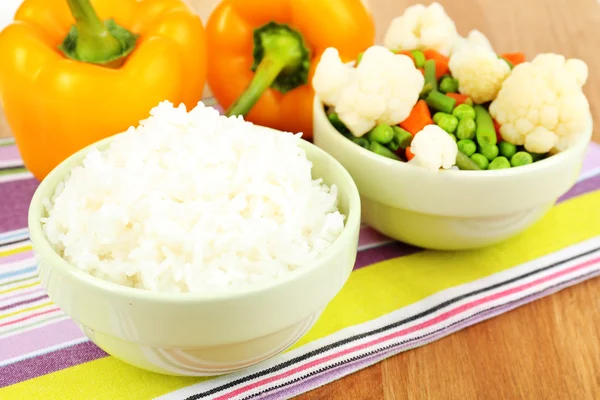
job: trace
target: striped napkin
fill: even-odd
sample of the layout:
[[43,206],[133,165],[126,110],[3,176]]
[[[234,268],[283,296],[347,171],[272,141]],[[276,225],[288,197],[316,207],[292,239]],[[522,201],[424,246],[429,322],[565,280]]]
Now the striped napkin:
[[0,146],[0,399],[56,399],[89,398],[119,400],[154,399],[274,399],[289,398],[328,383],[400,352],[431,342],[458,330],[600,274],[600,145],[591,144],[578,182],[558,203],[543,220],[519,236],[491,248],[462,252],[443,252],[425,251],[389,240],[363,225],[361,232],[357,261],[348,283],[327,308],[315,326],[290,350],[263,363],[240,372],[210,379],[161,376],[129,366],[108,355],[91,343],[68,317],[49,300],[39,283],[26,225],[28,205],[37,183],[23,167],[14,143],[6,139]]

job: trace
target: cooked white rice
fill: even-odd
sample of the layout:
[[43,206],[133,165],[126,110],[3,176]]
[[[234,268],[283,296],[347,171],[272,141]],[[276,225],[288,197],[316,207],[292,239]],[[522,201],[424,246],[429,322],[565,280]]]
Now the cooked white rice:
[[151,116],[115,139],[106,151],[91,151],[85,159],[58,187],[54,196],[44,202],[49,216],[42,221],[47,239],[63,258],[78,268],[102,279],[133,287],[162,292],[203,291],[276,279],[314,260],[332,244],[343,229],[345,217],[337,210],[337,189],[311,177],[312,165],[299,145],[300,135],[265,130],[239,118],[219,116],[218,110],[200,104],[188,113],[183,105],[176,109],[167,101],[151,110]]

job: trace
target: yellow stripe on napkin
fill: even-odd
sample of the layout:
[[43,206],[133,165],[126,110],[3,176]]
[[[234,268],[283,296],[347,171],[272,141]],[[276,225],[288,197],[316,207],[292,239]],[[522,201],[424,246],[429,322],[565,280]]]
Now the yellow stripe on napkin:
[[6,257],[17,254],[32,250],[32,245],[28,244],[26,245],[12,248],[8,249],[10,250],[0,251],[0,258]]
[[[295,347],[353,325],[363,323],[420,300],[439,291],[475,280],[512,267],[585,240],[600,234],[600,190],[565,202],[553,208],[545,218],[526,232],[504,243],[485,249],[457,253],[427,251],[382,262],[353,272],[347,284],[336,298],[332,301],[315,326]],[[70,398],[82,398],[146,400],[195,383],[202,379],[162,376],[131,367],[110,356],[29,380],[0,390],[0,398],[7,399],[43,398],[47,400],[60,400]]]

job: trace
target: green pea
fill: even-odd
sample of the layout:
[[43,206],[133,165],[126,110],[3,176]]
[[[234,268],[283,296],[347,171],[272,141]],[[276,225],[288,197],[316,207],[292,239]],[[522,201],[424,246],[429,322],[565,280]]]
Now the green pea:
[[458,91],[458,89],[459,83],[457,79],[447,76],[442,78],[439,84],[439,90],[444,93],[454,93]]
[[459,120],[457,128],[456,134],[459,139],[474,139],[476,131],[476,125],[475,120],[471,118],[466,117]]
[[469,157],[475,153],[477,149],[477,147],[473,140],[467,139],[462,139],[457,142],[458,149]]
[[393,140],[394,136],[394,132],[391,126],[386,124],[379,124],[369,132],[368,132],[366,136],[369,141],[372,142],[374,141],[383,144],[387,144]]
[[499,156],[492,160],[489,164],[488,169],[502,169],[509,168],[512,166],[511,165],[507,158],[503,156]]
[[513,167],[517,167],[526,165],[530,164],[534,162],[531,154],[527,152],[523,151],[519,151],[514,154],[510,159],[510,163]]
[[517,149],[515,145],[511,143],[505,141],[501,141],[498,145],[500,155],[506,157],[507,159],[511,159],[511,158],[517,151]]
[[451,114],[443,113],[445,112],[436,112],[433,116],[433,122],[436,124],[438,124],[439,120],[445,117],[446,116],[451,116]]
[[474,108],[470,105],[464,103],[455,107],[453,111],[452,112],[453,115],[459,119],[470,118],[474,120],[476,115]]
[[484,170],[488,168],[489,162],[487,158],[483,155],[479,153],[474,154],[469,157],[478,165],[480,169]]
[[447,132],[450,133],[454,133],[458,125],[458,120],[455,116],[448,114],[444,114],[439,117],[437,122],[436,124],[441,128]]
[[450,133],[449,134],[454,141],[455,142],[459,141],[458,140],[457,138],[454,134]]
[[492,161],[494,159],[498,156],[499,152],[498,146],[494,144],[489,144],[491,145],[480,146],[479,150],[479,154],[480,153],[485,156],[488,160],[488,161]]
[[355,137],[351,139],[353,142],[366,149],[369,149],[370,142],[365,138],[363,137]]

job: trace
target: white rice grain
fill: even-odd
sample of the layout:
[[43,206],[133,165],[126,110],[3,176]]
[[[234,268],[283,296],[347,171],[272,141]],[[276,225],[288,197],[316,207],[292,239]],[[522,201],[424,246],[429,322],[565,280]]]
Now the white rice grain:
[[188,113],[183,105],[176,108],[169,102],[163,102],[151,111],[151,116],[115,139],[105,151],[92,150],[57,188],[53,198],[45,202],[48,216],[42,220],[48,240],[64,259],[78,268],[102,279],[128,286],[160,292],[185,292],[209,290],[276,279],[314,260],[334,242],[343,229],[345,217],[337,210],[337,188],[312,179],[310,162],[299,145],[300,135],[264,130],[240,118],[219,116],[218,110],[200,104]]

